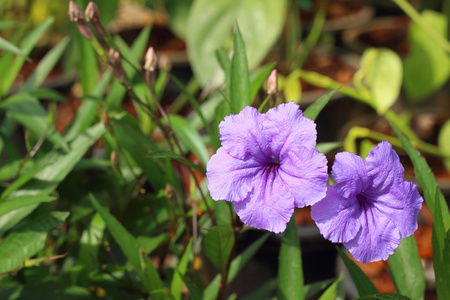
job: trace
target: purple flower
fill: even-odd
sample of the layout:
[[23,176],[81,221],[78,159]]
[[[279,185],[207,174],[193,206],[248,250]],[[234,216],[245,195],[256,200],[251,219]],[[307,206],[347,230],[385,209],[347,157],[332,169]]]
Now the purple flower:
[[327,173],[327,161],[324,155],[315,150],[316,138],[315,122],[303,116],[298,106],[293,101],[271,109],[266,114],[262,114],[252,107],[245,107],[239,114],[227,116],[219,125],[222,146],[211,158],[207,165],[208,190],[214,200],[224,200],[233,202],[237,214],[246,225],[261,229],[265,229],[276,233],[283,232],[294,211],[294,207],[302,207],[313,204],[322,199],[326,193]]
[[404,169],[390,143],[384,141],[371,150],[365,161],[360,157],[348,152],[338,153],[332,168],[332,175],[337,184],[328,187],[327,194],[325,198],[312,206],[311,215],[324,237],[336,243],[343,243],[355,259],[363,263],[387,259],[389,255],[393,253],[400,243],[400,239],[412,235],[417,228],[417,216],[423,201],[414,183],[403,180]]

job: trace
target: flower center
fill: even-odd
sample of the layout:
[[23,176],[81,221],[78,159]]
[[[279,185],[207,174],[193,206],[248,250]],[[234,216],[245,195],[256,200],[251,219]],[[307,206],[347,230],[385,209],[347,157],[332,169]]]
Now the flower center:
[[365,196],[361,193],[356,195],[357,201],[359,204],[361,208],[365,209],[371,206],[372,206],[372,201]]

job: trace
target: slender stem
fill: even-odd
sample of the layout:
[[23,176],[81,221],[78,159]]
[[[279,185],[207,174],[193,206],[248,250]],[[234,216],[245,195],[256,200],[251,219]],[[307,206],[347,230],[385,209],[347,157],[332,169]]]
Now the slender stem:
[[421,26],[423,30],[441,46],[446,52],[450,53],[450,44],[448,40],[447,40],[434,30],[429,24],[425,22],[420,14],[416,11],[412,5],[405,0],[393,0],[410,18],[420,26]]

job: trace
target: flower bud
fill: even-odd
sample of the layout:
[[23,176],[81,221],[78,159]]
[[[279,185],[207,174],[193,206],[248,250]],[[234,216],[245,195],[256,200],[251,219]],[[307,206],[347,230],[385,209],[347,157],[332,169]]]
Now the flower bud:
[[149,48],[146,54],[145,59],[144,69],[148,70],[151,72],[153,72],[154,71],[157,64],[157,57],[153,47],[149,47]]
[[98,7],[95,3],[91,1],[88,4],[85,11],[86,20],[89,22],[96,22],[100,20],[100,13]]
[[79,31],[84,37],[88,39],[92,39],[93,35],[89,27],[86,23],[83,18],[83,14],[80,8],[72,1],[70,1],[69,4],[69,8],[68,12],[70,20],[73,22],[75,22],[77,27]]
[[277,70],[275,69],[274,68],[268,77],[266,84],[266,88],[267,94],[273,94],[277,93],[278,88],[277,85],[277,79],[278,81],[277,74]]

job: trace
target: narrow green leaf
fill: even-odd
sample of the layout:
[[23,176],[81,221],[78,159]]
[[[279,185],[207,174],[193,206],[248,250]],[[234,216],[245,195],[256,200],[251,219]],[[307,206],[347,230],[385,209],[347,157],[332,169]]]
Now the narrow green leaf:
[[398,290],[400,294],[407,296],[412,299],[423,299],[425,291],[425,280],[422,265],[414,239],[412,235],[402,240],[399,246],[389,258],[389,266]]
[[61,57],[65,50],[70,40],[67,38],[65,38],[56,46],[51,49],[42,59],[37,67],[24,84],[21,88],[22,91],[30,91],[36,89],[41,86],[44,82],[47,76],[54,67]]
[[278,282],[278,291],[277,296],[279,300],[286,299],[304,299],[303,284],[304,286],[300,244],[294,217],[292,217],[285,230],[280,250],[279,259]]
[[188,266],[190,255],[191,257],[192,252],[193,240],[191,239],[188,244],[186,248],[185,252],[181,258],[175,273],[174,273],[171,284],[171,293],[175,300],[181,300],[182,298],[182,283],[183,283],[182,279],[180,275],[185,275]]
[[213,300],[217,299],[219,292],[220,285],[221,281],[221,276],[219,273],[210,283],[205,289],[203,292],[203,300]]
[[333,300],[337,298],[338,291],[339,289],[339,285],[340,285],[343,278],[341,277],[343,276],[339,276],[327,289],[321,296],[319,299],[320,300]]
[[263,284],[256,290],[250,293],[250,294],[243,298],[243,300],[253,300],[268,299],[270,294],[276,289],[277,285],[277,281],[278,280],[274,279]]
[[203,298],[199,290],[183,275],[179,273],[179,275],[183,282],[185,284],[189,291],[190,295],[190,299],[195,300],[203,300],[206,298]]
[[381,293],[383,294],[377,294],[369,295],[356,299],[359,300],[411,300],[411,299],[405,296],[397,294],[385,293]]
[[88,275],[95,267],[95,262],[99,263],[98,262],[98,254],[102,241],[103,235],[105,228],[105,223],[99,213],[96,213],[92,218],[91,222],[87,228],[83,232],[81,236],[79,247],[79,263],[83,268],[83,276],[80,284],[87,284]]
[[351,276],[353,281],[355,284],[358,291],[360,297],[379,293],[374,285],[361,269],[338,247],[336,247],[337,251],[344,263]]
[[[401,142],[405,151],[406,151],[412,162],[414,166],[414,171],[418,181],[424,192],[424,198],[434,217],[435,215],[434,208],[436,207],[435,200],[436,199],[434,194],[438,186],[437,185],[436,180],[431,170],[426,161],[420,154],[411,144],[403,134],[391,123],[391,126]],[[442,193],[439,191],[438,195],[439,195],[440,206],[442,209],[442,216],[445,230],[448,230],[450,227],[450,215],[449,211],[448,206]]]
[[230,267],[227,280],[229,284],[230,283],[248,262],[256,253],[259,249],[269,237],[271,235],[268,233],[266,233],[255,241],[240,254],[232,261]]
[[176,115],[169,115],[169,121],[173,130],[179,139],[187,145],[189,149],[195,153],[199,158],[203,165],[206,166],[209,159],[210,158],[204,143],[201,137],[198,132],[194,130],[188,122],[183,117]]
[[26,196],[18,197],[2,203],[0,203],[0,216],[2,216],[14,210],[35,204],[43,203],[44,202],[50,202],[56,200],[56,198],[55,197],[36,195],[38,196]]
[[304,297],[305,299],[309,299],[320,291],[324,289],[334,282],[336,280],[332,278],[333,279],[329,279],[318,282],[313,282],[315,283],[309,284],[304,286]]
[[94,90],[98,83],[98,69],[97,58],[94,50],[90,42],[80,35],[77,35],[76,43],[80,54],[80,80],[84,95],[88,95]]
[[31,95],[39,99],[48,100],[59,101],[61,102],[66,100],[65,96],[63,95],[59,92],[55,90],[46,88],[38,88],[27,92]]
[[159,235],[154,237],[140,236],[137,239],[141,248],[144,249],[144,250],[146,254],[150,254],[152,252],[157,248],[163,243],[167,242],[169,239],[169,234],[167,233],[163,233]]
[[29,57],[24,53],[17,47],[13,44],[6,40],[1,37],[0,38],[0,49],[2,49],[5,51],[9,51],[17,55],[18,55],[27,60],[30,61]]
[[[35,46],[38,40],[43,33],[50,27],[54,20],[52,17],[50,17],[31,32],[24,38],[20,46],[23,54],[28,55]],[[8,65],[8,72],[2,75],[3,79],[0,83],[0,96],[5,96],[8,92],[11,87],[25,60],[21,57],[17,57],[13,62]]]
[[47,233],[50,229],[63,223],[70,213],[66,212],[52,212],[41,216],[29,222],[21,229],[11,233],[0,244],[0,273],[11,271],[19,267],[24,261],[26,259],[34,255],[43,248]]
[[304,111],[304,115],[308,118],[312,120],[315,120],[321,111],[326,105],[337,90],[336,89],[321,97],[317,100]]
[[[67,175],[96,140],[105,132],[104,124],[100,123],[92,127],[72,141],[69,146],[71,150],[65,154],[59,150],[53,150],[46,155],[38,162],[37,167],[46,166],[41,170],[19,190],[13,191],[6,201],[20,196],[29,195],[49,195]],[[34,210],[38,205],[32,205],[11,212],[4,216],[0,217],[0,235],[10,228],[24,217]]]
[[206,170],[197,165],[196,165],[192,163],[188,160],[181,156],[175,153],[170,151],[161,150],[159,151],[154,151],[148,154],[147,157],[154,158],[171,158],[181,162],[190,167],[200,172],[204,175],[206,175]]
[[324,143],[318,143],[316,146],[316,150],[324,154],[326,154],[329,152],[338,148],[342,145],[342,142],[328,142]]
[[250,97],[250,84],[248,67],[246,50],[244,42],[238,26],[237,22],[235,22],[234,31],[234,42],[233,47],[234,53],[231,62],[231,78],[230,97],[231,111],[233,114],[237,114],[245,107],[251,105],[252,100]]
[[39,137],[43,136],[47,133],[47,139],[67,152],[69,150],[68,146],[59,133],[53,128],[55,127],[48,124],[48,117],[45,110],[36,98],[27,93],[18,93],[6,99],[1,105],[0,108],[4,109],[10,113],[13,118]]
[[225,100],[229,102],[231,98],[231,60],[225,48],[221,47],[216,52],[216,56],[219,63],[225,75],[225,83],[224,94]]
[[[105,222],[106,226],[109,230],[130,263],[135,269],[143,284],[149,293],[156,292],[164,287],[162,282],[157,272],[152,263],[146,264],[146,273],[141,263],[139,244],[137,240],[120,224],[114,216],[109,213],[106,209],[101,206],[92,194],[90,194],[90,200],[95,209],[101,216]],[[164,295],[156,294],[155,297],[161,298]]]
[[276,64],[277,63],[271,63],[264,66],[258,70],[251,73],[250,76],[250,99],[254,99],[258,93],[259,89],[260,89],[264,82],[268,77],[273,69],[275,68]]
[[438,299],[450,299],[450,248],[449,231],[446,230],[443,220],[443,213],[441,205],[441,201],[439,201],[439,196],[440,192],[438,188],[435,189],[435,205],[433,218],[432,241],[434,270],[436,281],[436,288]]
[[219,225],[208,230],[204,240],[204,248],[205,254],[217,268],[222,274],[225,271],[234,245],[235,239],[234,231],[230,224],[225,224],[223,225]]

